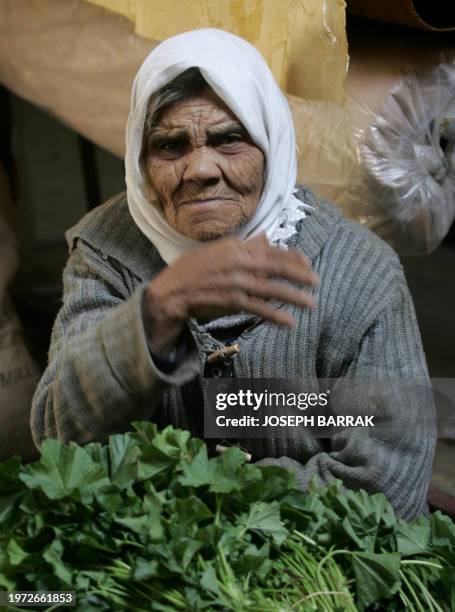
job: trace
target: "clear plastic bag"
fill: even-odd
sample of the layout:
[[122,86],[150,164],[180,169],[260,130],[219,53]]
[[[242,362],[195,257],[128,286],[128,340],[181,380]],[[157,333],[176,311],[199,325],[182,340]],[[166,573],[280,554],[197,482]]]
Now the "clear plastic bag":
[[347,98],[344,105],[305,102],[294,98],[290,100],[298,135],[299,151],[299,180],[314,189],[317,194],[337,203],[345,214],[370,228],[390,244],[398,252],[404,255],[429,253],[437,247],[447,233],[455,216],[455,69],[454,50],[435,43],[435,39],[422,41],[414,34],[401,38],[379,39],[380,31],[362,32],[360,40],[351,37],[351,63],[346,84]]
[[360,162],[362,171],[358,181],[359,205],[359,215],[366,217],[368,225],[403,254],[424,253],[434,250],[446,235],[455,216],[455,62],[445,61],[433,69],[406,75],[392,90],[382,110],[364,132],[359,149]]

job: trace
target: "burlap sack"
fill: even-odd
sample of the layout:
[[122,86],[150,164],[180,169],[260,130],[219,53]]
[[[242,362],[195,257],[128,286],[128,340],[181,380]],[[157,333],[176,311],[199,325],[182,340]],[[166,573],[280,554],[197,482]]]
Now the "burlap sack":
[[39,371],[24,342],[20,323],[9,298],[5,296],[0,307],[0,462],[15,454],[19,454],[24,461],[33,459],[39,454],[33,442],[30,430],[30,414],[31,400],[39,378]]
[[38,454],[32,439],[29,422],[31,402],[40,374],[39,370],[32,358],[24,342],[21,325],[14,311],[14,307],[7,293],[7,288],[16,270],[18,258],[18,247],[16,237],[10,223],[5,220],[6,216],[11,218],[11,205],[7,181],[0,166],[0,462],[17,453],[26,461],[34,459]]

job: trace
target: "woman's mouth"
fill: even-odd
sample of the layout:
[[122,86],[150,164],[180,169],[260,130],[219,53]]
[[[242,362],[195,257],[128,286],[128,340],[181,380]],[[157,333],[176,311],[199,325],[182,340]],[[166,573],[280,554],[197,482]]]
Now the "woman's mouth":
[[231,198],[215,197],[212,198],[196,199],[186,200],[182,202],[179,206],[186,205],[204,205],[211,206],[228,201],[231,201]]

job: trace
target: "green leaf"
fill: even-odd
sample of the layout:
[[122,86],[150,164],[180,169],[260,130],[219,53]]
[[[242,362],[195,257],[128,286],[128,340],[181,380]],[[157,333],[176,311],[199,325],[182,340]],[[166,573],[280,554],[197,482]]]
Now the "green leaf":
[[357,605],[362,609],[382,599],[387,599],[391,597],[399,590],[401,582],[399,574],[400,566],[400,555],[397,553],[383,553],[377,554],[360,552],[356,552],[351,555],[351,560],[356,582],[357,592]]
[[157,433],[153,441],[153,445],[164,455],[176,459],[176,460],[182,458],[186,453],[187,449],[187,445],[191,435],[189,431],[176,429],[172,426],[168,426],[161,431]]
[[94,554],[95,551],[104,551],[115,555],[115,554],[119,552],[120,548],[115,542],[114,538],[112,536],[105,534],[101,540],[96,533],[92,534],[79,532],[73,536],[73,543],[89,549],[94,549],[94,551],[90,551],[90,554]]
[[164,533],[163,527],[158,513],[149,512],[149,513],[139,516],[134,517],[116,518],[115,523],[126,527],[138,535],[147,535],[152,540],[158,540],[162,538]]
[[344,505],[348,513],[354,513],[359,517],[368,520],[369,525],[377,525],[380,521],[384,513],[391,506],[385,495],[382,493],[369,494],[364,490],[354,491],[346,489],[342,494],[337,494],[339,503]]
[[70,587],[72,586],[72,579],[73,575],[71,571],[62,560],[64,549],[62,542],[58,540],[54,540],[43,553],[43,557],[52,567],[56,576],[64,583]]
[[91,442],[83,446],[84,450],[87,452],[94,462],[102,466],[108,475],[110,467],[109,464],[109,445],[103,445],[98,442]]
[[149,515],[143,515],[142,516],[134,517],[116,518],[115,523],[126,527],[135,533],[139,534],[144,533],[148,530],[149,524]]
[[85,503],[92,502],[93,493],[110,484],[109,479],[103,467],[96,464],[87,452],[76,444],[72,443],[65,445],[54,439],[46,439],[41,446],[41,459],[37,462],[23,467],[19,477],[27,486],[33,489],[41,489],[50,500],[62,499],[66,497],[72,497]]
[[210,463],[208,458],[207,447],[204,445],[190,463],[184,464],[182,467],[183,474],[177,479],[183,486],[192,487],[208,486],[212,483],[214,476],[214,465]]
[[[219,457],[208,460],[207,449],[204,445],[190,463],[184,463],[182,466],[182,474],[178,480],[181,485],[188,487],[196,487],[207,486],[211,492],[218,493],[229,493],[241,490],[251,481],[250,474],[252,474],[252,479],[261,477],[259,471],[254,466],[244,466],[246,460],[243,452],[239,449],[235,447],[230,448]],[[249,467],[253,468],[253,471],[248,470]]]
[[170,501],[167,508],[172,514],[172,520],[177,522],[182,525],[186,526],[204,521],[213,517],[213,513],[203,501],[194,495],[190,495],[189,497],[182,499],[177,498]]
[[383,518],[388,517],[391,507],[385,496],[381,493],[370,495],[364,490],[355,491],[343,489],[338,481],[329,485],[326,490],[322,492],[320,497],[326,509],[325,513],[329,523],[324,527],[330,535],[331,544],[344,548],[353,546],[366,552],[375,552]]
[[248,530],[259,532],[264,535],[272,537],[276,544],[280,545],[288,535],[288,531],[281,522],[280,513],[280,507],[278,502],[266,503],[258,502],[251,505],[248,513],[243,514],[239,517],[238,524]]
[[[343,532],[344,536],[351,540],[351,547],[353,543],[355,548],[369,552],[374,552],[376,537],[376,525],[374,528],[374,533],[372,534],[367,532],[366,525],[362,525],[360,521],[352,517],[356,527],[354,528],[347,516],[335,524],[338,528],[339,532]],[[340,543],[340,537],[338,533],[336,544]],[[356,532],[360,532],[360,536]]]
[[216,574],[212,564],[209,564],[203,572],[201,578],[201,585],[203,588],[221,598],[222,598],[222,594],[220,588]]
[[11,538],[6,548],[7,553],[9,562],[14,566],[19,565],[26,559],[29,557],[29,553],[22,548],[14,538]]
[[188,456],[188,444],[190,437],[190,432],[176,429],[171,426],[166,427],[162,432],[157,432],[156,427],[152,424],[132,423],[138,432],[131,436],[138,441],[140,446],[141,454],[138,464],[138,477],[140,481],[149,478],[163,477],[167,473],[175,468],[176,464]]
[[214,550],[216,549],[218,543],[222,537],[225,537],[228,532],[232,531],[232,529],[229,529],[229,524],[222,527],[214,523],[211,523],[199,529],[197,533],[197,536],[199,540],[210,547]]
[[[452,567],[443,569],[440,574],[440,576],[445,597],[444,596],[444,601],[447,602],[447,610],[451,611],[455,610],[455,590],[454,571],[454,567]],[[440,601],[438,603],[443,603],[442,598],[443,593],[440,591],[439,596]]]
[[255,482],[251,482],[245,492],[244,498],[247,503],[254,501],[262,501],[275,500],[283,497],[288,493],[300,493],[294,488],[297,482],[295,472],[275,465],[257,466],[253,464],[248,466],[259,471],[261,478],[257,478]]
[[12,580],[9,579],[4,573],[0,572],[0,586],[4,588],[5,590],[9,591],[13,591],[17,590],[16,587],[16,581]]
[[228,493],[236,491],[242,491],[242,499],[247,496],[249,490],[262,481],[261,471],[255,466],[247,464],[245,455],[238,447],[232,447],[211,461],[214,463],[214,479],[210,486],[210,491],[217,493]]
[[282,516],[288,518],[296,523],[298,529],[303,530],[310,537],[315,537],[316,534],[323,534],[328,537],[327,525],[328,519],[326,515],[326,507],[319,498],[319,495],[309,494],[300,490],[294,490],[287,493],[281,502],[281,512]]
[[137,476],[137,460],[140,450],[136,440],[129,434],[118,434],[111,436],[109,442],[110,464],[110,476],[112,483],[120,489],[124,489],[135,481]]
[[174,542],[172,547],[174,552],[174,557],[181,565],[184,571],[186,570],[193,559],[194,555],[200,550],[203,545],[202,542],[192,538],[186,537],[182,538],[179,538],[179,540]]
[[21,468],[21,461],[19,456],[16,455],[1,463],[0,464],[0,524],[9,519],[14,512],[20,499],[26,494],[26,488],[22,482],[17,478]]
[[238,574],[247,574],[249,571],[264,579],[270,569],[272,563],[269,558],[270,552],[270,546],[269,542],[265,542],[259,549],[253,544],[251,544],[245,548],[239,560],[233,564],[233,570]]
[[437,551],[437,553],[446,556],[452,560],[455,552],[455,524],[450,518],[438,511],[431,515],[430,523],[431,525],[431,542],[432,550]]
[[397,543],[397,551],[404,556],[408,556],[428,552],[431,533],[430,523],[426,517],[421,516],[411,522],[407,522],[402,520],[398,520],[395,534]]
[[141,447],[148,444],[153,443],[155,438],[158,433],[158,428],[156,424],[152,422],[148,421],[143,421],[141,422],[132,422],[132,425],[135,431],[132,435],[138,442]]
[[143,480],[161,478],[166,479],[168,474],[175,469],[178,459],[165,455],[159,450],[151,445],[142,449],[142,453],[138,461],[138,479]]
[[113,515],[117,513],[121,513],[124,509],[125,505],[125,500],[119,492],[117,488],[109,486],[98,491],[94,493],[96,499],[101,508],[105,509],[109,514]]
[[142,557],[136,557],[134,561],[133,572],[133,579],[140,581],[144,581],[157,576],[158,564],[157,560],[152,560],[146,559]]
[[5,491],[9,491],[11,488],[16,489],[19,485],[22,489],[23,486],[17,479],[21,466],[21,460],[19,456],[15,455],[0,464],[0,495]]

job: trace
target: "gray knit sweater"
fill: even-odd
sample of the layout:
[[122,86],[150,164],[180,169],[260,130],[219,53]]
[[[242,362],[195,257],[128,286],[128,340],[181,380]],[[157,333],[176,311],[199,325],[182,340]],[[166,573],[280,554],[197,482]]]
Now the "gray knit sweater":
[[[95,440],[104,441],[110,433],[129,430],[131,421],[152,420],[162,426],[170,423],[202,437],[200,411],[202,377],[207,355],[217,342],[192,321],[188,323],[190,347],[183,361],[169,375],[158,369],[150,354],[141,308],[143,292],[148,283],[165,265],[157,251],[139,230],[130,215],[124,193],[92,211],[66,233],[70,254],[64,273],[64,302],[53,326],[48,363],[32,402],[31,428],[37,447],[48,436],[82,444]],[[396,380],[417,379],[429,385],[428,373],[411,296],[396,252],[367,229],[343,217],[339,210],[302,187],[297,195],[316,208],[300,224],[291,246],[302,250],[311,260],[314,271],[320,275],[320,285],[314,292],[317,304],[313,311],[286,305],[298,323],[292,330],[264,322],[239,335],[240,352],[233,360],[234,376],[248,378],[295,378],[317,386],[317,378],[362,377],[376,376]],[[316,438],[301,428],[287,428],[286,433],[265,439],[240,440],[242,447],[250,451],[259,464],[272,463],[296,470],[299,486],[305,488],[313,475],[323,484],[333,478],[342,478],[346,487],[385,492],[399,516],[407,519],[427,511],[426,498],[435,447],[435,429],[415,414],[415,396],[396,404],[389,402],[386,381],[382,400],[390,414],[399,411],[407,426],[390,430],[387,436],[369,436],[360,428],[350,428],[326,440]]]

